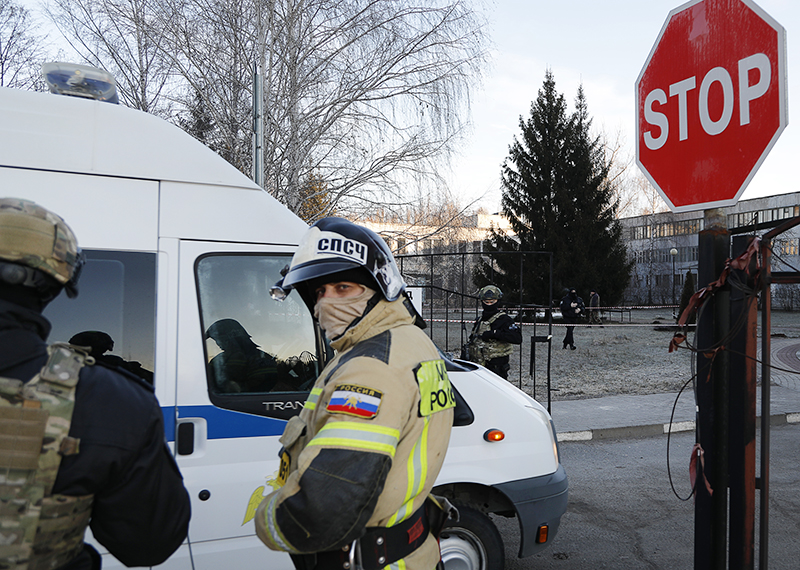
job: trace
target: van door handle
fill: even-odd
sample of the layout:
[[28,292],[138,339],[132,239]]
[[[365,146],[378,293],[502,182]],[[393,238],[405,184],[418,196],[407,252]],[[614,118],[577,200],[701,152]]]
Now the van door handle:
[[193,422],[182,422],[177,425],[176,443],[177,453],[179,455],[191,455],[194,451],[195,427]]

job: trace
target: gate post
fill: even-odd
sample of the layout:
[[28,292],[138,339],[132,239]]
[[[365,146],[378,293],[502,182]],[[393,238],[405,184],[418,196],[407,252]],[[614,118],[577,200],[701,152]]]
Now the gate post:
[[[744,270],[733,270],[730,276],[743,286],[731,288],[731,321],[733,327],[730,350],[730,467],[730,500],[729,565],[731,570],[752,570],[754,566],[754,541],[756,469],[755,465],[757,341],[757,313],[756,292],[753,268],[755,260],[751,260],[749,273]],[[753,236],[734,236],[733,241],[733,259],[745,252],[753,240]]]
[[[705,453],[704,466],[697,460],[697,477],[695,485],[695,570],[724,570],[727,565],[727,538],[728,408],[729,354],[723,344],[730,329],[730,286],[727,284],[717,290],[700,309],[697,325],[697,438]],[[730,251],[730,235],[727,228],[726,217],[722,209],[712,209],[704,211],[704,228],[699,235],[699,251],[698,280],[702,285],[716,282],[723,270]],[[708,478],[714,495],[708,494],[702,477]]]

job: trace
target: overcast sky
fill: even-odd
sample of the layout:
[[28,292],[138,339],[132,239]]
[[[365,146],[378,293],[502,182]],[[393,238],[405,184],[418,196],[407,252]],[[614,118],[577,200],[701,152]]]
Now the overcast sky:
[[[627,144],[627,153],[632,159],[635,152],[635,102],[634,85],[670,11],[685,3],[671,0],[498,0],[491,15],[494,44],[493,67],[473,105],[474,131],[454,169],[453,184],[458,196],[473,199],[483,198],[481,203],[494,212],[499,208],[500,166],[515,135],[519,134],[519,116],[529,117],[531,104],[543,82],[546,69],[552,69],[558,91],[564,94],[571,111],[578,86],[583,85],[594,127],[612,135],[619,131]],[[743,195],[742,199],[800,190],[796,165],[800,154],[800,124],[793,124],[793,103],[800,100],[800,73],[793,73],[793,64],[800,64],[800,45],[795,41],[800,35],[800,0],[756,0],[757,4],[786,29],[788,61],[789,124]]]

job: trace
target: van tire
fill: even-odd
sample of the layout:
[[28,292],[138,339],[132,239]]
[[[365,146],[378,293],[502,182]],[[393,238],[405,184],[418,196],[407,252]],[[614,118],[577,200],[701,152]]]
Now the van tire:
[[459,522],[448,522],[441,534],[440,544],[445,570],[503,570],[505,561],[504,544],[497,528],[488,516],[470,505],[456,503],[459,513]]

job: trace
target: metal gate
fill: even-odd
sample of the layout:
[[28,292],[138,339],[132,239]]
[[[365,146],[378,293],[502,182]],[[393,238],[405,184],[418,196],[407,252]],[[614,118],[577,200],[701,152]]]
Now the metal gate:
[[535,346],[539,343],[547,344],[548,371],[546,388],[547,406],[550,410],[550,379],[549,375],[550,343],[552,336],[553,266],[553,252],[529,251],[508,251],[503,252],[437,252],[395,255],[400,271],[409,286],[423,289],[422,299],[415,301],[428,325],[426,332],[442,351],[454,358],[460,358],[474,323],[480,315],[481,309],[473,279],[474,272],[481,261],[488,264],[490,281],[495,269],[497,256],[513,256],[519,259],[519,291],[524,292],[526,271],[523,261],[527,255],[544,256],[548,269],[549,294],[548,299],[537,299],[527,303],[505,304],[504,309],[522,328],[524,344],[526,332],[530,334],[531,356],[528,368],[524,366],[522,349],[515,352],[517,369],[514,380],[519,388],[523,390],[523,376],[527,375],[531,379],[532,395],[535,399],[537,395],[534,360],[536,356]]

